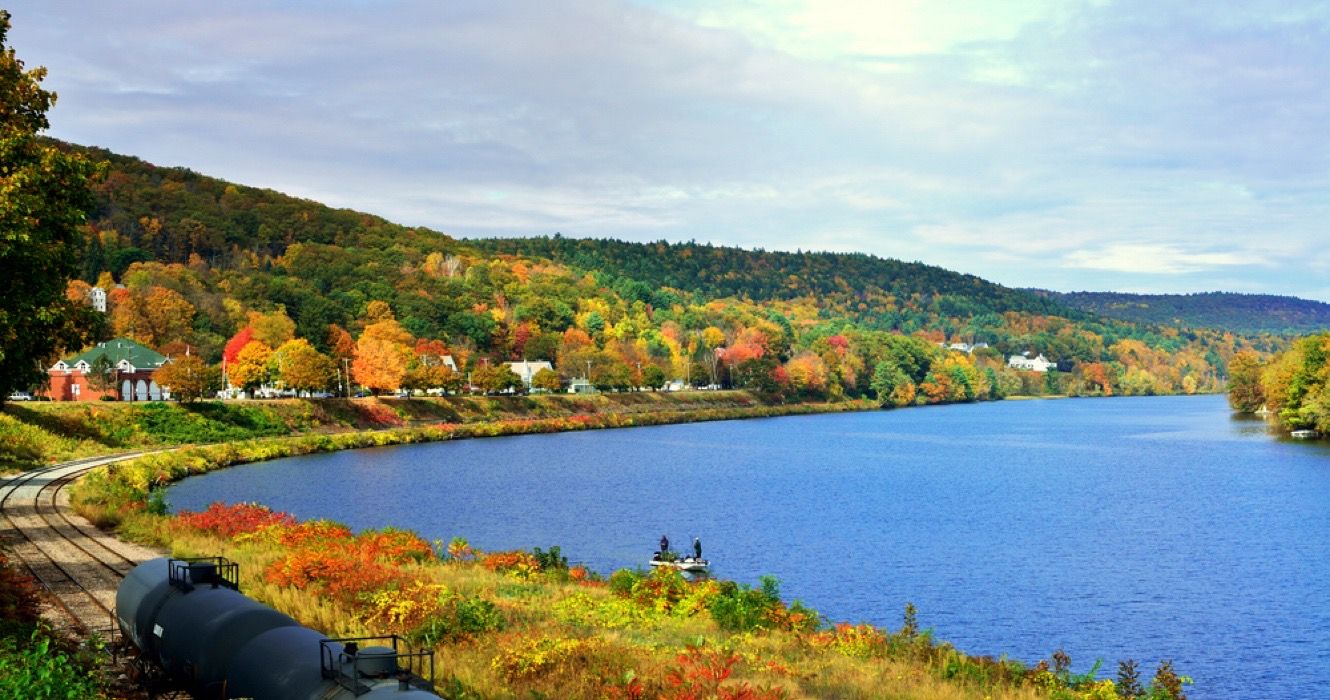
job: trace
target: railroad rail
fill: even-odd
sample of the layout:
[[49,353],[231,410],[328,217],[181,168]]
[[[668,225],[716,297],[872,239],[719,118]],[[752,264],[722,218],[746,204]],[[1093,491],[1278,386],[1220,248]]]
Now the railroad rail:
[[47,613],[57,625],[64,624],[82,636],[97,634],[112,636],[116,627],[113,612],[117,585],[134,566],[158,555],[151,550],[120,541],[98,530],[85,520],[69,512],[67,495],[62,490],[85,472],[100,466],[134,458],[145,453],[137,452],[112,456],[75,460],[15,475],[0,483],[0,522],[5,546],[13,555],[51,595],[53,608]]

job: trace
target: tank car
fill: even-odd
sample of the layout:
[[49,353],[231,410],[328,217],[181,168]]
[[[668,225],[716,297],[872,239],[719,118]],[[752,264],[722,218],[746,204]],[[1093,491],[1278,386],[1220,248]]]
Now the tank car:
[[158,558],[136,566],[120,584],[116,598],[116,617],[120,632],[139,651],[130,668],[151,693],[167,690],[184,690],[196,698],[218,699],[291,700],[315,699],[420,700],[432,698],[433,656],[430,652],[411,652],[397,636],[333,639],[299,624],[296,620],[243,595],[238,588],[238,566],[220,557],[202,558]]

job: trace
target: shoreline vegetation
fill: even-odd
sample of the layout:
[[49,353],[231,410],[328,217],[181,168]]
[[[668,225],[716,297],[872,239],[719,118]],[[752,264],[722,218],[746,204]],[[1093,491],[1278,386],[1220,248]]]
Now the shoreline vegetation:
[[1297,339],[1286,350],[1266,359],[1253,352],[1239,352],[1229,365],[1230,379],[1228,398],[1231,407],[1238,412],[1264,416],[1267,421],[1288,432],[1307,431],[1314,437],[1330,436],[1330,331]]
[[[227,406],[227,410],[267,406],[310,431],[296,436],[237,439],[156,453],[95,470],[74,487],[74,508],[101,527],[114,527],[121,536],[164,548],[176,556],[221,555],[240,562],[246,592],[328,634],[399,633],[450,661],[437,681],[443,698],[529,697],[720,698],[879,697],[928,698],[1182,698],[1185,680],[1165,662],[1148,683],[1133,662],[1120,663],[1116,680],[1100,679],[1098,662],[1088,673],[1072,674],[1070,659],[1060,651],[1030,667],[1016,660],[969,656],[921,629],[913,606],[907,606],[901,627],[894,631],[866,624],[830,623],[801,603],[781,600],[777,579],[764,576],[760,586],[717,580],[690,583],[671,570],[620,570],[606,575],[569,564],[558,548],[479,553],[462,540],[427,542],[411,532],[391,529],[354,534],[340,524],[324,521],[299,522],[255,504],[216,504],[203,513],[168,515],[162,487],[181,478],[232,465],[333,450],[453,439],[872,409],[876,402],[782,404],[748,392],[700,392],[691,395],[645,394],[358,401],[331,408],[323,400]],[[350,423],[381,426],[352,432],[327,432]],[[197,434],[221,428],[205,423],[185,423]],[[249,414],[255,433],[266,424]]]

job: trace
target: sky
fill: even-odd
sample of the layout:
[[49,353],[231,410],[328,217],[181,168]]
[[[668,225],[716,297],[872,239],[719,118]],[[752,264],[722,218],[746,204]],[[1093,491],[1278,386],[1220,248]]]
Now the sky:
[[10,0],[11,44],[28,65],[49,68],[45,86],[58,92],[50,135],[74,141],[464,237],[545,235],[704,242],[765,249],[856,251],[935,264],[1017,287],[1156,293],[1236,291],[1330,299],[1330,5],[1320,0],[1253,0],[1243,3],[1143,0],[878,0],[874,2],[751,0],[374,1],[234,2]]

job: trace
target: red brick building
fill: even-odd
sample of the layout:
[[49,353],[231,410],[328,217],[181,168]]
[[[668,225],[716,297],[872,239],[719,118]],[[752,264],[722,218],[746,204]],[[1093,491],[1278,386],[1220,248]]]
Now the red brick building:
[[[122,338],[107,341],[70,358],[60,360],[48,370],[49,382],[48,396],[56,401],[87,401],[98,400],[106,394],[118,400],[135,401],[161,400],[168,397],[152,378],[155,371],[168,361],[164,356],[131,340]],[[104,390],[96,389],[88,379],[103,356],[106,360],[99,364],[107,369]]]

